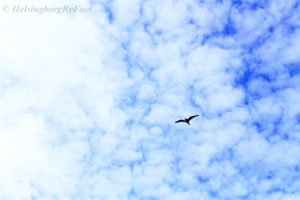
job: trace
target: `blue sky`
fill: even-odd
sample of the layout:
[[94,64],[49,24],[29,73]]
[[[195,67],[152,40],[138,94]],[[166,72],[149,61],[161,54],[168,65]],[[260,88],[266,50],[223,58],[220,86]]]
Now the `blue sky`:
[[[240,0],[163,0],[92,0],[18,1],[1,1],[0,24],[1,28],[0,47],[0,199],[82,200],[124,200],[183,200],[241,200],[245,199],[270,200],[300,200],[300,105],[300,2],[296,0],[276,0],[270,1]],[[31,8],[57,8],[77,6],[77,12],[39,11],[13,12],[13,5]],[[191,126],[173,121],[196,114],[201,115],[191,121]],[[91,8],[93,12],[80,12],[80,8]]]

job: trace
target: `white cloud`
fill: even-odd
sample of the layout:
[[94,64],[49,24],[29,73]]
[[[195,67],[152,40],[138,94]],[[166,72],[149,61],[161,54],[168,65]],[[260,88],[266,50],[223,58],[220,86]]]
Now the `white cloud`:
[[[0,157],[1,163],[0,198],[5,199],[204,199],[298,199],[298,192],[299,150],[299,74],[290,74],[290,65],[298,62],[299,35],[298,26],[299,8],[294,6],[296,1],[266,3],[263,8],[254,9],[256,1],[244,1],[239,5],[226,1],[169,1],[93,1],[93,13],[58,14],[14,13],[3,10],[5,5],[26,4],[20,1],[1,2],[0,23],[2,30],[0,53]],[[89,7],[90,1],[55,1],[51,2],[27,1],[27,5],[46,6],[80,5]],[[175,124],[175,120],[193,115],[200,114],[188,125],[183,123]],[[235,34],[223,35],[230,18]],[[110,13],[113,20],[108,20]]]

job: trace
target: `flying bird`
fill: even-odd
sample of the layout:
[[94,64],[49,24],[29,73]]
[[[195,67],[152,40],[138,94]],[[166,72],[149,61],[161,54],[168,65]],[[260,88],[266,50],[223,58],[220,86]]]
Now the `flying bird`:
[[191,124],[189,123],[191,119],[192,119],[199,116],[200,115],[194,115],[192,116],[191,116],[188,118],[178,120],[174,123],[184,122],[188,124],[189,125]]

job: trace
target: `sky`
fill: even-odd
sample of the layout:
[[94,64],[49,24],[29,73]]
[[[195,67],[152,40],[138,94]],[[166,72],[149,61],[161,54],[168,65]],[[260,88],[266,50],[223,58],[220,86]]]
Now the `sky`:
[[[0,199],[13,200],[166,200],[253,200],[300,200],[300,0],[131,0],[22,0],[2,0],[0,4],[0,156]],[[190,126],[184,123],[174,124],[176,120],[196,114],[200,116],[193,119]]]

